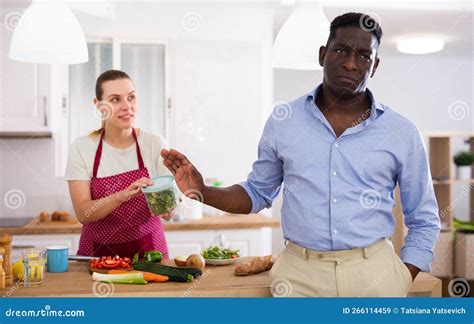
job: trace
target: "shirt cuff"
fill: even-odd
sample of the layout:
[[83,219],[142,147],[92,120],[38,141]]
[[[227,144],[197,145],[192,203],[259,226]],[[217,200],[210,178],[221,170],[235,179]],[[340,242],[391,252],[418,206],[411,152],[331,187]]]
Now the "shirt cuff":
[[239,185],[246,191],[251,200],[252,204],[252,209],[250,213],[257,213],[264,208],[259,208],[259,203],[258,199],[252,189],[250,185],[247,181],[245,181],[238,184]]
[[434,251],[421,250],[420,248],[410,246],[408,247],[403,247],[401,251],[401,258],[404,263],[408,263],[413,265],[420,269],[421,271],[426,272],[431,272],[431,263],[434,258]]

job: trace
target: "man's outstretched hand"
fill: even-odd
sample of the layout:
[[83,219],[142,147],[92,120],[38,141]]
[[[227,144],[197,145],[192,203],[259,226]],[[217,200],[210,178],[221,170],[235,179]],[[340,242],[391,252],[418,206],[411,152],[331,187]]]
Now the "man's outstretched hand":
[[163,159],[163,163],[173,174],[177,185],[183,194],[192,199],[199,200],[202,202],[205,188],[205,185],[201,174],[187,158],[185,155],[173,149],[168,150],[164,149],[160,151]]
[[192,199],[197,200],[208,205],[230,213],[241,214],[247,214],[251,212],[252,208],[252,203],[251,199],[244,189],[239,185],[235,185],[228,187],[220,188],[209,186],[205,186],[202,175],[183,154],[173,149],[168,150],[164,149],[161,152],[164,165],[171,171],[174,176],[177,185],[183,194]]

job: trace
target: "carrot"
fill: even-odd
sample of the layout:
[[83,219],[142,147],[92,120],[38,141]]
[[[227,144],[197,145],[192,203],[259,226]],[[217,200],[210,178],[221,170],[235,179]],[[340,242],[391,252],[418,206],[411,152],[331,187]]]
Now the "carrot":
[[168,281],[169,277],[156,274],[148,272],[139,271],[135,270],[117,270],[113,269],[108,271],[108,274],[115,274],[134,273],[142,273],[143,275],[144,280],[154,282],[164,282]]

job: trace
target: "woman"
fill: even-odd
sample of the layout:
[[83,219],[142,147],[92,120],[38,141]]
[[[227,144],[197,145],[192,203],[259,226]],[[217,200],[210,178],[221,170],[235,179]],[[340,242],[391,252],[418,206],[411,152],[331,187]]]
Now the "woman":
[[151,215],[141,188],[153,184],[149,177],[170,175],[160,156],[161,149],[168,147],[165,139],[161,136],[133,128],[137,106],[136,93],[131,79],[124,71],[110,70],[101,74],[96,82],[94,104],[103,116],[102,128],[76,140],[71,144],[65,178],[68,182],[72,203],[78,219],[83,225],[79,246],[78,255],[95,256],[109,256],[133,257],[134,253],[150,250],[160,250],[167,259],[168,251],[161,218],[170,219],[173,213],[156,217]]

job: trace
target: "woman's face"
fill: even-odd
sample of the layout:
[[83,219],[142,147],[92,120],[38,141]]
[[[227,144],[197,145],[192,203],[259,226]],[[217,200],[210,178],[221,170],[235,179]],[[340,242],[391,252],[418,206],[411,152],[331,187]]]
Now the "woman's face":
[[135,115],[137,107],[137,101],[135,91],[135,89],[131,80],[125,78],[111,81],[107,81],[102,84],[103,93],[101,102],[96,99],[96,106],[104,117],[106,123],[111,126],[124,129],[131,128],[135,119]]

